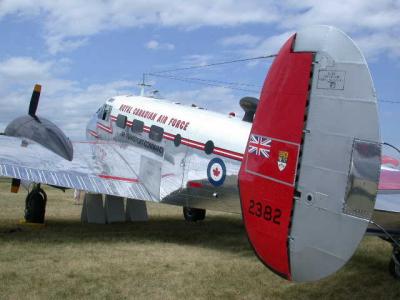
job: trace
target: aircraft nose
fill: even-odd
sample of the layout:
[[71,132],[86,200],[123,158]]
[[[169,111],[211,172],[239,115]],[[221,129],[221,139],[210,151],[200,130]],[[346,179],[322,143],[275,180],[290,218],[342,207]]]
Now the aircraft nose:
[[86,127],[86,135],[87,139],[92,139],[93,137],[97,138],[98,136],[96,128],[97,120],[97,116],[95,113],[90,119]]

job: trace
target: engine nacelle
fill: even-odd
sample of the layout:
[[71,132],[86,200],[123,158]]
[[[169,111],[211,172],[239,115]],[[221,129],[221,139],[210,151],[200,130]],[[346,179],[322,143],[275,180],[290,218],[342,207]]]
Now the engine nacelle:
[[[6,128],[4,134],[8,136],[19,137],[25,138],[36,142],[53,152],[70,161],[73,159],[73,147],[71,142],[65,134],[55,124],[44,118],[39,118],[36,114],[39,102],[41,90],[41,85],[36,84],[33,90],[29,106],[28,115],[19,117],[13,120]],[[21,146],[27,146],[28,144],[23,141]]]
[[29,115],[22,116],[15,119],[7,126],[4,133],[8,136],[21,137],[29,139],[34,141],[64,158],[70,161],[73,159],[73,147],[71,142],[69,139],[55,124],[44,118],[33,117]]

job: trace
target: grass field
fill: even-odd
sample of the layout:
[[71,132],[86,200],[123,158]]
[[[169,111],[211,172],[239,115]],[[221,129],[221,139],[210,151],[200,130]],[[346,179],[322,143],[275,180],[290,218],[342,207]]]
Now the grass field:
[[23,216],[25,191],[16,195],[9,193],[9,186],[4,180],[0,184],[0,299],[92,298],[101,299],[137,298],[144,299],[211,299],[215,298],[232,299],[400,299],[400,282],[394,280],[387,272],[387,266],[391,251],[390,245],[376,238],[365,238],[352,260],[338,273],[317,283],[297,284],[289,283],[273,274],[260,263],[251,250],[246,238],[240,216],[228,214],[209,212],[204,223],[184,223],[180,207],[148,204],[150,218],[149,222],[105,225],[80,224],[80,206],[73,205],[72,192],[63,193],[50,188],[46,189],[49,199],[47,207],[47,224],[44,228],[38,229],[21,226],[17,223]]

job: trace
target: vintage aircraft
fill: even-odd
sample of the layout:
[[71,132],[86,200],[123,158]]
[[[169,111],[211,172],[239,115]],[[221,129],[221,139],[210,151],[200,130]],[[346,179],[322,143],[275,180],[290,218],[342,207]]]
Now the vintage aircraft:
[[[40,87],[36,86],[32,96],[28,115],[16,119],[9,124],[0,140],[0,175],[13,178],[13,188],[17,187],[21,180],[37,183],[27,196],[27,215],[44,214],[45,194],[39,183],[60,187],[79,189],[94,193],[183,206],[185,218],[192,221],[204,219],[206,209],[241,213],[250,243],[259,259],[274,272],[287,279],[296,282],[313,281],[326,277],[339,269],[350,259],[369,226],[371,232],[388,238],[400,231],[399,216],[386,231],[385,213],[395,214],[400,212],[400,168],[387,157],[381,170],[382,144],[379,130],[377,100],[370,73],[364,57],[352,40],[338,29],[328,26],[315,26],[296,32],[282,47],[269,70],[259,100],[247,97],[239,101],[245,113],[242,119],[146,96],[119,96],[109,99],[100,107],[87,126],[87,141],[71,142],[58,127],[49,121],[36,115],[40,91]],[[395,275],[400,276],[400,259],[398,239],[393,238],[393,256],[391,266]],[[377,214],[375,222],[370,225],[375,206]]]

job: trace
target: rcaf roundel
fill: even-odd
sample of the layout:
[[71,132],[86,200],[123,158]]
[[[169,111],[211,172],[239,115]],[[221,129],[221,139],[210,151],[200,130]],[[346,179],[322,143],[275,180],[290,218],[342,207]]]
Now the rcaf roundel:
[[220,186],[224,183],[226,175],[226,168],[224,163],[222,159],[218,158],[214,158],[209,162],[207,170],[207,176],[210,183],[215,186]]

